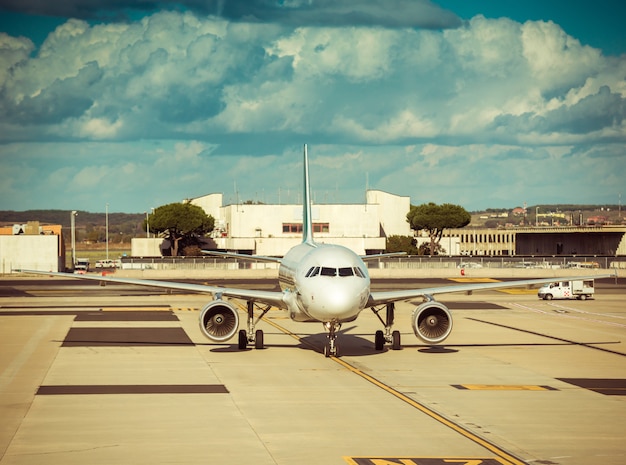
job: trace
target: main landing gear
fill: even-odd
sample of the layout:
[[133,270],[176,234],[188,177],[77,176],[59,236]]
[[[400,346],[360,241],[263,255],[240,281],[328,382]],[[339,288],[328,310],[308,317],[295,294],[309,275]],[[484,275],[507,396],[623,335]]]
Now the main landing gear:
[[336,340],[337,336],[336,332],[340,330],[342,324],[334,322],[327,322],[323,324],[325,328],[328,332],[327,336],[328,340],[324,347],[324,353],[325,357],[337,356],[337,352],[338,354]]
[[[371,308],[373,312],[385,327],[384,333],[381,329],[375,332],[375,350],[382,351],[386,343],[390,345],[392,350],[401,350],[401,339],[400,332],[396,330],[392,331],[395,315],[395,304],[391,302],[383,306]],[[384,307],[386,310],[386,317],[384,321],[379,312],[383,310]]]
[[262,330],[255,330],[256,325],[271,308],[269,305],[263,308],[259,307],[262,311],[259,317],[255,321],[254,312],[255,303],[252,301],[247,301],[247,308],[248,317],[247,322],[247,331],[243,329],[239,330],[238,335],[238,350],[246,350],[248,343],[253,343],[256,349],[264,349],[264,335]]

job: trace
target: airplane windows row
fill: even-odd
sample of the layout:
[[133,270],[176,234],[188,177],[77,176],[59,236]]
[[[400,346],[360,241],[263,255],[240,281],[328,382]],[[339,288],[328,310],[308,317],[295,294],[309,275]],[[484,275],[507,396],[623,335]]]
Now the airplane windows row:
[[321,267],[311,267],[306,274],[305,277],[312,277],[320,275],[323,276],[330,276],[332,277],[337,276],[344,277],[351,276],[355,276],[365,278],[365,274],[360,268],[356,267],[344,267],[336,269],[337,268]]

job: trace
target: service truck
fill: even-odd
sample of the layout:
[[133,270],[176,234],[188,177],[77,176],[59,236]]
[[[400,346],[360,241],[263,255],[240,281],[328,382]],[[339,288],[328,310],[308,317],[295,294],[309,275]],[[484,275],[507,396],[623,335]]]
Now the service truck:
[[538,291],[538,297],[545,300],[560,299],[574,299],[585,300],[593,297],[594,293],[594,280],[572,280],[570,281],[563,281],[547,284],[541,287]]
[[89,269],[89,265],[90,263],[88,258],[77,258],[75,263],[74,266],[74,273],[79,274],[85,274]]

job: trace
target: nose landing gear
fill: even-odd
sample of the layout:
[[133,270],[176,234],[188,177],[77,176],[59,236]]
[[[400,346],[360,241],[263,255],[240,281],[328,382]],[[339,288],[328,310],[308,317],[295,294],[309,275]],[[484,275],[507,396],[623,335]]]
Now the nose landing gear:
[[324,347],[324,353],[325,357],[337,356],[338,353],[336,341],[337,336],[336,332],[340,330],[342,324],[335,322],[324,322],[324,327],[328,332],[327,336],[328,340]]

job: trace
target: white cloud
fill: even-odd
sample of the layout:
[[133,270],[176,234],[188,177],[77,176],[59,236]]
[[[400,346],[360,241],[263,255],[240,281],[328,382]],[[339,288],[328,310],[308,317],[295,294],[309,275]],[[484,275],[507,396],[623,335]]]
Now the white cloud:
[[114,137],[118,132],[122,125],[122,121],[120,120],[113,122],[110,121],[105,118],[94,118],[81,121],[76,129],[77,133],[82,137],[89,139],[109,139]]
[[17,38],[10,36],[0,31],[0,86],[3,87],[10,83],[11,75],[11,70],[27,60],[29,55],[34,48],[33,44],[29,39],[21,37]]
[[267,48],[268,53],[281,57],[289,56],[293,58],[293,67],[301,79],[313,79],[333,77],[340,77],[356,82],[377,80],[389,74],[389,67],[392,61],[391,50],[399,36],[396,32],[383,29],[371,29],[353,28],[348,30],[332,28],[310,28],[297,30],[288,37],[282,37],[271,46]]
[[[0,159],[5,166],[18,143],[23,164],[33,163],[27,156],[50,158],[47,188],[80,179],[116,179],[118,189],[126,195],[159,182],[161,199],[171,201],[215,191],[231,191],[234,178],[252,194],[289,182],[271,167],[277,164],[296,176],[301,143],[309,141],[318,153],[341,164],[320,182],[327,191],[341,185],[355,196],[363,189],[365,172],[370,173],[371,186],[406,195],[430,195],[456,202],[489,202],[483,193],[489,182],[503,182],[500,199],[523,197],[524,186],[536,179],[526,173],[554,147],[594,147],[595,151],[575,152],[583,161],[592,154],[612,160],[595,171],[615,183],[625,168],[607,147],[623,146],[626,134],[626,59],[602,56],[601,51],[582,45],[553,23],[475,18],[455,30],[386,29],[379,27],[290,27],[284,22],[240,23],[190,13],[161,12],[132,23],[93,25],[72,19],[52,33],[37,54],[31,56],[32,42],[0,34]],[[582,179],[584,162],[569,170],[571,178]],[[512,180],[499,173],[509,171],[523,172]],[[59,146],[80,148],[61,155]],[[106,157],[100,162],[87,161],[95,156]],[[138,198],[137,203],[156,203]]]
[[[441,135],[490,139],[493,121],[500,115],[545,115],[565,105],[570,107],[605,86],[621,95],[625,90],[623,61],[611,59],[569,37],[556,24],[539,22],[516,23],[508,19],[490,20],[477,16],[463,27],[446,32],[356,28],[300,28],[293,31],[263,24],[230,24],[211,18],[200,18],[190,13],[164,12],[127,25],[90,25],[72,19],[52,33],[36,57],[27,59],[13,39],[13,51],[1,54],[0,60],[15,69],[11,77],[5,73],[4,107],[24,124],[37,123],[31,137],[46,137],[72,118],[80,122],[75,134],[61,133],[62,137],[152,138],[191,134],[208,139],[224,131],[252,134],[265,131],[331,133],[346,128],[356,141],[381,143],[416,138],[435,138]],[[496,135],[500,138],[508,136],[501,126]],[[510,140],[518,140],[518,134],[509,134]]]
[[602,64],[603,58],[599,50],[586,46],[582,46],[578,40],[568,35],[557,25],[551,22],[528,21],[522,27],[523,56],[527,61],[533,80],[537,82],[543,93],[550,94],[556,91],[560,96],[563,90],[583,85],[586,79],[595,73]]

